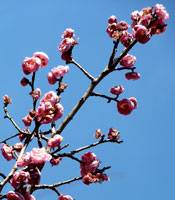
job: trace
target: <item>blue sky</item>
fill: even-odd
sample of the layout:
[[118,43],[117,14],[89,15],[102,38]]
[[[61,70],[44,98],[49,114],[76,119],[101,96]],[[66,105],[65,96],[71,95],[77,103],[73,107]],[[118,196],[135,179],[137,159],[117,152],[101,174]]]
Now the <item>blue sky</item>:
[[[107,19],[111,15],[116,15],[120,20],[124,20],[130,23],[130,14],[133,10],[137,10],[160,3],[165,5],[170,14],[167,31],[162,35],[153,37],[150,42],[144,45],[138,44],[131,52],[137,59],[137,69],[143,77],[137,81],[125,81],[124,72],[115,73],[106,78],[96,90],[108,94],[109,87],[122,83],[125,87],[125,93],[123,97],[135,96],[139,103],[138,109],[129,116],[118,115],[115,103],[107,104],[104,99],[90,98],[85,105],[65,130],[63,134],[65,144],[70,142],[70,149],[94,142],[93,133],[99,127],[106,133],[111,126],[119,129],[124,143],[120,145],[105,145],[97,147],[94,151],[100,159],[102,166],[109,165],[113,167],[108,171],[110,182],[87,186],[77,182],[60,188],[60,192],[72,195],[76,200],[85,199],[95,200],[100,199],[141,200],[153,199],[158,200],[175,199],[174,183],[175,175],[174,142],[175,138],[174,131],[175,109],[174,104],[175,100],[174,89],[175,80],[173,63],[175,46],[174,39],[175,32],[174,25],[175,18],[174,14],[175,4],[173,0],[165,1],[151,1],[103,0],[88,0],[84,1],[78,0],[72,1],[50,0],[1,0],[0,5],[0,65],[1,72],[0,85],[0,96],[7,94],[12,97],[13,101],[10,111],[19,124],[23,126],[21,119],[30,108],[31,104],[27,88],[22,88],[19,83],[22,77],[21,62],[25,56],[29,56],[36,51],[44,51],[50,56],[50,62],[48,67],[38,72],[36,85],[40,87],[44,93],[55,88],[47,83],[46,75],[51,68],[64,63],[60,58],[57,47],[61,35],[65,28],[72,27],[79,38],[79,45],[74,48],[74,58],[96,77],[108,62],[112,46],[112,42],[105,32]],[[89,81],[74,66],[70,66],[70,72],[64,79],[70,85],[62,97],[62,102],[65,108],[65,116],[87,88]],[[75,163],[66,159],[57,167],[53,168],[47,167],[43,172],[42,183],[51,183],[79,175],[79,166]],[[3,119],[3,113],[1,108],[0,113],[1,139],[16,133],[10,123]],[[35,193],[37,200],[56,199],[54,192],[47,191],[40,191]],[[0,158],[0,170],[7,174],[13,163],[9,164]]]

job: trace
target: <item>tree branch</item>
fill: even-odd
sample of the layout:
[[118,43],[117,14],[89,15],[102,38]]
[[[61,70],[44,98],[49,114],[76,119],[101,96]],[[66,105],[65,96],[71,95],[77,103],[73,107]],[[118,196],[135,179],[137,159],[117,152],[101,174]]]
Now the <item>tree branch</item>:
[[73,59],[69,62],[71,63],[78,67],[87,77],[88,78],[92,81],[94,80],[94,77],[88,72],[78,63],[74,60]]
[[110,103],[112,101],[118,102],[117,98],[118,100],[118,96],[114,97],[111,97],[103,94],[92,92],[91,96],[94,96],[103,98],[108,100],[107,103]]

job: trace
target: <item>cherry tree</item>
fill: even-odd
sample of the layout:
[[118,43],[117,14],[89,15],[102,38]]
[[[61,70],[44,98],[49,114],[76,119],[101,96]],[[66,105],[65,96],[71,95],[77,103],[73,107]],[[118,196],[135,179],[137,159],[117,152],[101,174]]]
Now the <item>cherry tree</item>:
[[[73,53],[74,47],[80,44],[72,28],[67,28],[63,33],[60,41],[58,45],[58,50],[61,54],[61,58],[65,61],[65,65],[59,65],[55,67],[47,74],[48,84],[53,85],[54,90],[41,95],[41,90],[35,83],[37,71],[45,69],[49,62],[49,56],[43,52],[35,52],[31,55],[22,61],[22,70],[24,74],[20,82],[24,88],[29,88],[29,94],[32,100],[31,110],[27,111],[27,113],[22,120],[25,127],[20,127],[9,112],[9,107],[12,101],[8,95],[4,95],[3,100],[4,118],[10,121],[17,133],[0,141],[2,156],[9,162],[15,163],[10,172],[6,175],[0,171],[1,180],[0,185],[0,199],[6,198],[8,200],[34,200],[35,191],[48,189],[53,191],[57,196],[57,200],[71,200],[74,198],[69,195],[69,191],[62,193],[60,187],[73,182],[80,181],[87,185],[109,181],[107,171],[112,166],[102,166],[98,157],[93,151],[93,148],[105,143],[115,144],[119,145],[123,142],[120,136],[120,132],[114,127],[109,127],[109,131],[105,133],[98,128],[95,131],[94,143],[68,151],[67,147],[72,145],[63,142],[64,134],[64,130],[72,121],[77,113],[84,105],[88,99],[96,97],[104,99],[108,103],[113,103],[117,112],[122,115],[128,115],[135,111],[138,103],[136,97],[121,97],[125,90],[123,85],[110,86],[110,95],[100,93],[96,91],[96,87],[110,74],[120,71],[126,71],[125,76],[126,81],[137,80],[141,77],[140,73],[136,71],[135,62],[136,64],[136,56],[129,54],[129,51],[138,43],[144,44],[150,41],[152,37],[165,32],[167,27],[166,20],[170,17],[164,6],[159,3],[154,6],[144,8],[140,11],[135,11],[131,13],[131,25],[124,21],[120,21],[116,16],[112,15],[108,19],[106,31],[113,44],[113,48],[107,64],[96,78],[91,74],[75,60]],[[64,114],[64,103],[61,98],[63,92],[67,92],[68,83],[64,82],[64,76],[68,76],[69,68],[70,64],[76,66],[89,81],[89,85],[85,92],[76,104],[61,123],[60,120]],[[80,175],[66,180],[58,180],[58,182],[50,184],[40,182],[41,177],[46,175],[42,171],[48,161],[53,166],[57,166],[64,162],[64,158],[68,158],[78,163],[80,167]],[[28,149],[33,140],[37,141],[37,146],[32,146],[32,150]],[[18,138],[18,142],[14,144],[10,143],[12,138]],[[10,186],[11,190],[4,194],[4,188]],[[119,44],[123,49],[119,55]]]

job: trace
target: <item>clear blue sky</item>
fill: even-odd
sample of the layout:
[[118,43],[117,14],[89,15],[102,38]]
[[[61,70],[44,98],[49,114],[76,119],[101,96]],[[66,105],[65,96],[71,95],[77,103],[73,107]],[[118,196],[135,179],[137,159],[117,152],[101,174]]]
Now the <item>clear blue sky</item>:
[[[175,82],[174,75],[174,57],[175,45],[174,38],[175,32],[174,25],[175,19],[174,14],[175,4],[173,0],[164,1],[122,0],[88,0],[84,1],[78,0],[74,1],[48,0],[1,0],[0,9],[0,65],[1,72],[0,85],[0,97],[7,93],[13,98],[13,105],[9,108],[16,121],[22,126],[21,119],[30,108],[31,104],[27,89],[20,86],[19,82],[22,77],[21,62],[25,56],[29,56],[36,51],[44,51],[50,56],[49,66],[38,73],[37,78],[37,86],[41,87],[43,93],[55,88],[47,84],[46,75],[51,68],[63,63],[57,51],[57,45],[60,40],[60,36],[65,28],[72,27],[79,38],[79,44],[74,51],[74,58],[95,76],[102,70],[107,63],[112,46],[112,42],[105,32],[107,19],[110,15],[114,14],[120,19],[130,22],[130,12],[160,3],[165,5],[170,14],[167,32],[161,35],[153,37],[150,42],[144,45],[138,45],[130,52],[137,57],[137,69],[143,77],[138,81],[125,81],[123,72],[113,74],[102,82],[97,90],[107,94],[110,87],[122,83],[125,87],[125,97],[135,96],[139,103],[138,109],[129,116],[122,116],[117,113],[115,103],[108,104],[102,99],[89,99],[83,108],[65,130],[63,134],[65,143],[71,143],[71,149],[93,142],[93,134],[96,128],[100,128],[106,133],[110,127],[119,128],[124,143],[120,145],[108,145],[95,148],[94,151],[101,160],[102,166],[109,165],[113,167],[108,171],[111,181],[103,184],[96,184],[87,186],[77,182],[60,188],[61,192],[72,195],[77,200],[115,199],[126,200],[145,200],[152,199],[156,200],[175,199],[174,185],[175,175],[174,171],[175,167],[175,150],[174,145],[175,137],[174,132],[175,110],[174,104],[175,100],[174,89]],[[65,79],[70,86],[62,98],[62,102],[65,108],[65,116],[87,88],[88,80],[74,66],[70,66],[71,70]],[[70,162],[65,159],[58,167],[45,169],[43,174],[42,183],[58,181],[79,175],[79,167],[75,162]],[[1,109],[0,114],[1,139],[16,133],[11,124],[3,119],[3,113]],[[57,198],[53,192],[45,191],[35,193],[37,200],[48,200]],[[7,174],[11,167],[4,159],[0,159],[0,170]]]

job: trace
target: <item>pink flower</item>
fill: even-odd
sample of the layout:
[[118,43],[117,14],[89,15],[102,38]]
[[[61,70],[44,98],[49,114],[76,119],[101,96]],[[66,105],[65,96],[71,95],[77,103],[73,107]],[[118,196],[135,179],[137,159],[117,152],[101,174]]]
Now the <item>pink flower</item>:
[[58,199],[59,200],[73,200],[73,198],[69,195],[60,195]]
[[63,139],[64,138],[60,135],[59,134],[55,135],[52,139],[51,137],[48,141],[48,146],[52,148],[60,146],[61,143]]
[[132,55],[128,54],[122,58],[120,62],[120,66],[121,65],[125,67],[133,67],[136,61],[136,57]]
[[133,109],[136,109],[137,107],[137,103],[138,105],[137,100],[135,97],[131,97],[128,99],[132,102],[133,106]]
[[2,154],[5,159],[9,161],[13,159],[14,158],[13,154],[13,150],[12,146],[8,146],[7,144],[2,144],[2,149],[1,147]]
[[37,71],[41,65],[41,60],[37,57],[26,57],[23,62],[22,65],[23,72],[27,75],[29,74]]
[[124,92],[124,87],[121,85],[117,86],[115,86],[110,89],[110,92],[115,95],[119,95]]
[[20,152],[23,147],[23,143],[17,143],[13,146],[14,150],[17,150],[15,151]]
[[36,111],[36,117],[37,121],[41,123],[41,124],[45,124],[50,123],[57,120],[58,119],[62,117],[64,110],[63,106],[59,103],[58,104],[59,98],[55,92],[51,91],[47,93],[46,93],[42,99],[40,100],[40,104]]
[[140,43],[144,44],[149,41],[151,37],[150,32],[145,26],[141,25],[137,25],[134,27],[135,31],[134,36],[136,40]]
[[50,160],[51,159],[51,155],[47,153],[44,147],[42,148],[33,148],[31,152],[30,153],[31,164],[36,165],[41,165],[45,163],[45,162]]
[[20,84],[24,87],[28,85],[29,81],[27,78],[23,77],[20,82]]
[[66,29],[63,33],[62,38],[72,38],[74,35],[74,30],[71,28],[66,28]]
[[51,166],[57,165],[61,162],[62,158],[60,157],[56,158],[52,158],[50,161],[50,163],[53,165]]
[[[119,113],[125,115],[126,115],[130,114],[133,110],[134,109],[136,108],[136,102],[134,104],[133,100],[129,99],[123,99],[117,102],[117,108]],[[134,100],[136,101],[136,99]]]
[[130,46],[130,45],[132,42],[134,38],[133,35],[126,31],[124,31],[123,30],[122,35],[120,38],[121,43],[126,47]]
[[169,13],[167,12],[165,7],[161,4],[156,4],[155,6],[155,10],[156,16],[160,19],[164,21],[165,20],[169,19]]
[[25,184],[27,184],[29,182],[30,176],[29,172],[26,172],[22,170],[20,171],[18,171],[14,173],[12,178],[11,181],[11,185],[16,189],[17,189],[24,185]]
[[110,24],[117,23],[117,19],[116,16],[113,15],[108,18],[108,23]]
[[30,165],[35,166],[39,166],[44,164],[45,162],[50,160],[51,159],[51,155],[47,153],[44,147],[42,148],[33,148],[31,152],[28,152],[21,157],[22,158],[17,161],[17,166],[20,167],[28,166]]
[[58,78],[62,77],[67,73],[69,72],[69,66],[60,66],[62,65],[58,66],[52,69],[51,72],[48,73],[48,82],[51,84],[55,84],[57,82]]
[[128,80],[136,80],[140,79],[140,73],[134,72],[129,72],[125,74],[125,78]]
[[3,97],[3,101],[6,106],[9,104],[12,104],[12,100],[11,99],[8,95],[4,95]]
[[95,132],[95,138],[97,139],[101,138],[103,134],[102,133],[101,129],[97,129]]
[[28,114],[23,118],[22,119],[22,120],[25,126],[30,126],[33,120],[33,118]]
[[119,131],[117,129],[111,128],[110,127],[108,134],[108,139],[113,140],[119,140],[120,138]]
[[65,30],[62,36],[63,39],[62,40],[58,46],[58,49],[61,53],[61,58],[66,61],[71,61],[72,59],[72,50],[74,46],[78,44],[78,43],[74,37],[74,30],[70,28],[69,28]]
[[10,191],[9,191],[6,196],[7,198],[7,200],[25,200],[24,196],[18,192]]
[[44,67],[48,65],[49,58],[47,54],[43,52],[36,52],[32,54],[34,55],[32,56],[39,58],[41,61],[41,65],[39,66]]
[[40,98],[41,94],[41,89],[40,88],[36,88],[35,90],[30,93],[30,95],[34,98],[32,99],[38,100]]

